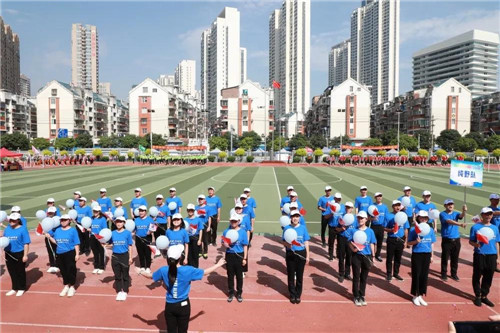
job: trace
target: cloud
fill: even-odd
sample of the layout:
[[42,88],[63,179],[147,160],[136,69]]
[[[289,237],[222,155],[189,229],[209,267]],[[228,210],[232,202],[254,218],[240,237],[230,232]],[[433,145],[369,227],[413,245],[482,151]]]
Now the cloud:
[[209,27],[197,27],[199,28],[192,29],[178,35],[177,37],[180,41],[180,47],[189,59],[199,59],[200,54],[201,36],[202,32]]
[[345,27],[338,30],[316,34],[311,35],[311,46],[310,51],[311,67],[311,71],[328,72],[328,55],[330,51],[331,47],[349,38],[350,36],[350,30],[346,27]]
[[17,11],[19,10],[11,9],[6,8],[8,9],[3,9],[4,12],[10,15],[17,15],[21,12]]

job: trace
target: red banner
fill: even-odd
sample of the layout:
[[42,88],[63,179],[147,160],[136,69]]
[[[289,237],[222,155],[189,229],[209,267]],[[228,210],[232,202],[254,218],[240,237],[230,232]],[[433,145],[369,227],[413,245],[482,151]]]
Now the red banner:
[[375,150],[384,150],[397,149],[397,145],[379,146],[358,146],[342,145],[342,149],[349,149],[354,150],[352,149],[366,150],[370,149]]
[[160,150],[171,150],[184,151],[197,150],[204,151],[207,149],[206,146],[159,146],[153,145],[153,149]]

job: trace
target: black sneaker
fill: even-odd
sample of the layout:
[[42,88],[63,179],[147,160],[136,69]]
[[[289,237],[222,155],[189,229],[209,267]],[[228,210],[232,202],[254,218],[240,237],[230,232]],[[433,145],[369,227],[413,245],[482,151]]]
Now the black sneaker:
[[448,279],[446,275],[441,275],[441,280],[446,282]]
[[292,296],[290,298],[290,302],[293,304],[297,303],[296,302],[296,298]]
[[387,274],[386,276],[386,280],[389,281],[393,280],[392,279],[392,278],[391,274]]
[[479,307],[481,307],[482,303],[481,299],[480,297],[476,297],[473,302],[473,304]]
[[451,278],[452,279],[458,282],[459,280],[460,282],[460,278],[456,275],[452,275]]
[[333,261],[333,256],[329,256],[328,259],[330,262]]
[[338,280],[340,284],[341,283],[344,281],[344,276],[340,275],[342,276],[339,276]]
[[404,281],[404,280],[401,276],[397,275],[394,275],[394,278],[400,281]]
[[322,244],[323,249],[324,248],[326,247],[326,243],[324,241]]
[[300,304],[301,303],[301,299],[300,298],[296,298],[295,302],[296,304]]
[[375,259],[379,262],[382,262],[384,260],[379,256],[378,255]]
[[351,281],[352,281],[352,277],[350,275],[346,275],[344,276],[346,280]]
[[233,301],[234,295],[229,295],[227,299],[228,304],[229,303]]
[[237,295],[236,298],[239,303],[243,302],[243,299],[241,295]]
[[488,298],[484,297],[485,298],[481,298],[481,302],[485,304],[490,307],[494,307],[495,306],[493,302],[491,302]]

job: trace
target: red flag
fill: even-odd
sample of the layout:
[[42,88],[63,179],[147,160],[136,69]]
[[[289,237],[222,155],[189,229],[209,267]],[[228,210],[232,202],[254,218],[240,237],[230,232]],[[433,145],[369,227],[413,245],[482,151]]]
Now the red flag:
[[230,239],[228,237],[222,236],[221,237],[223,241],[224,242],[225,242],[229,245],[231,245],[232,244]]
[[190,228],[194,230],[197,230],[198,226],[197,224],[190,224]]
[[328,204],[333,212],[336,212],[336,205],[328,203]]
[[362,251],[365,247],[365,245],[356,243],[354,242],[352,242],[354,246],[359,250],[357,251]]
[[197,214],[202,216],[206,215],[206,210],[202,209],[199,209],[197,212]]
[[302,207],[299,211],[302,216],[306,215],[307,213],[307,211]]
[[99,240],[104,238],[102,237],[104,236],[102,236],[98,234],[93,234],[95,238]]
[[149,245],[149,247],[151,251],[155,258],[156,257],[161,255],[161,254],[158,248],[154,245]]
[[37,228],[36,231],[36,235],[40,236],[43,235],[43,229],[41,225],[41,223],[39,223]]
[[293,240],[291,244],[297,246],[302,246],[302,244],[295,240]]
[[378,209],[374,209],[372,213],[373,216],[375,217],[379,216],[379,212]]
[[419,227],[417,222],[415,225],[415,230],[417,234],[420,234],[421,233],[421,229]]
[[79,228],[81,232],[85,232],[86,230],[82,225],[77,223],[76,226]]
[[476,234],[476,235],[478,242],[481,242],[485,244],[489,244],[489,241],[488,237],[485,236],[479,233]]
[[274,88],[279,89],[281,88],[281,84],[278,82],[274,80],[273,81],[272,85],[273,87]]
[[394,225],[393,229],[395,230],[393,232],[394,234],[398,232],[399,228],[399,226],[395,221]]

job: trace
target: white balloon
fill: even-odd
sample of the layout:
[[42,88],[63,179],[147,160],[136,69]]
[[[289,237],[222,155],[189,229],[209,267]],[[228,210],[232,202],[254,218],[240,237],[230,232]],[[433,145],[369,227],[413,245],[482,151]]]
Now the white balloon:
[[429,218],[434,220],[439,218],[440,213],[439,210],[435,209],[432,209],[429,213]]
[[153,217],[156,217],[158,215],[159,211],[157,207],[153,206],[149,208],[149,215]]
[[86,216],[84,217],[83,217],[81,221],[80,220],[82,226],[87,229],[89,229],[91,227],[92,223],[92,219],[90,217]]
[[372,216],[378,216],[379,214],[377,207],[374,205],[370,205],[368,208],[368,213]]
[[287,213],[285,214],[290,214],[290,205],[289,203],[285,203],[283,206],[283,212]]
[[229,238],[232,244],[233,242],[233,244],[238,240],[239,236],[239,235],[237,231],[233,229],[230,229],[226,234],[225,238],[226,237]]
[[287,243],[292,244],[292,242],[296,240],[298,236],[296,230],[292,229],[294,228],[288,228],[284,233],[283,237]]
[[280,223],[281,227],[285,227],[289,225],[290,225],[291,221],[289,217],[287,216],[281,216],[280,219]]
[[426,236],[430,233],[430,227],[428,223],[420,223],[419,222],[418,227],[420,230],[419,236],[425,237]]
[[102,238],[98,240],[102,243],[106,243],[111,239],[112,233],[110,229],[106,228],[103,228],[99,233],[99,234]]
[[41,225],[43,230],[45,233],[48,232],[53,229],[54,222],[53,218],[47,217],[41,221]]
[[7,218],[7,213],[4,211],[0,211],[0,222],[2,222],[6,220]]
[[400,211],[395,215],[394,220],[398,225],[398,226],[402,226],[408,221],[408,217],[406,213]]
[[131,232],[133,232],[135,229],[135,222],[133,220],[129,219],[127,221],[126,219],[125,225],[125,229]]
[[172,210],[176,210],[177,206],[176,202],[170,202],[168,205],[169,210],[174,211]]
[[99,203],[96,201],[92,201],[91,206],[92,209],[95,207],[99,206]]
[[159,250],[163,250],[167,248],[169,245],[169,240],[166,236],[162,235],[156,239],[156,245]]
[[35,215],[36,215],[37,219],[42,220],[45,218],[46,218],[46,212],[42,210],[38,210]]
[[410,197],[406,196],[403,196],[401,200],[401,204],[406,208],[409,208],[407,207],[411,206],[411,201]]
[[124,209],[120,207],[121,208],[117,208],[114,213],[114,217],[116,217],[114,218],[124,216]]
[[347,213],[349,214],[345,214],[342,219],[344,221],[344,225],[347,226],[353,225],[355,218],[353,214]]
[[367,239],[367,235],[364,231],[358,230],[354,233],[353,238],[354,242],[358,244],[363,245],[366,243]]
[[480,234],[486,237],[487,237],[488,240],[492,240],[495,236],[493,229],[492,229],[488,227],[483,227],[477,232]]
[[236,214],[235,210],[236,209],[232,208],[229,213],[229,216],[232,216]]
[[75,209],[71,209],[68,213],[69,217],[74,220],[77,218],[78,214],[78,213]]
[[139,216],[139,210],[137,207],[134,211],[134,216],[137,216],[135,217]]
[[60,225],[60,218],[59,216],[55,216],[52,218],[54,222],[53,229],[59,227]]
[[72,208],[74,207],[74,203],[75,203],[73,199],[68,199],[66,202],[66,207],[68,208]]
[[10,243],[10,242],[9,238],[5,237],[0,237],[0,247],[1,249],[5,249]]

